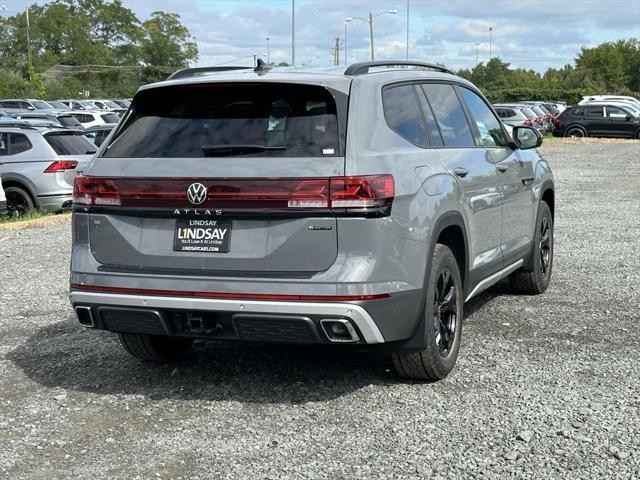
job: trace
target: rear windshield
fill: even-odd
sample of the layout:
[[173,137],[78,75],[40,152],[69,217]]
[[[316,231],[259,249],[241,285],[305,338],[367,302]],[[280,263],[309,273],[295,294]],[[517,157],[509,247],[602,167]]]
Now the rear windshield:
[[105,123],[117,123],[119,119],[120,118],[116,115],[118,114],[111,113],[107,113],[109,114],[101,114],[101,117]]
[[125,158],[142,157],[268,156],[287,157],[310,157],[339,156],[342,151],[336,102],[331,92],[325,87],[293,84],[261,83],[215,84],[157,88],[141,92],[133,101],[131,117],[111,143],[103,156]]
[[92,154],[96,152],[96,146],[79,132],[61,132],[59,133],[53,133],[45,135],[46,140],[55,152],[59,155],[79,155]]
[[80,127],[82,124],[74,117],[70,115],[66,116],[58,116],[57,118],[61,125],[67,127]]

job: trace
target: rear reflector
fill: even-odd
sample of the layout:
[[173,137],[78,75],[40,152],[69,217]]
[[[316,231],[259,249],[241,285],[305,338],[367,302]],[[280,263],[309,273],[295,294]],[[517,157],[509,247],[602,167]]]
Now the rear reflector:
[[[299,179],[295,178],[227,179],[118,178],[76,177],[74,188],[74,203],[79,205],[98,206],[197,208],[265,209],[311,209],[322,208],[357,209],[386,207],[391,206],[395,193],[393,176],[389,175],[374,175],[372,176],[315,178]],[[201,183],[207,190],[205,200],[197,205],[190,202],[187,195],[188,187],[194,183]]]
[[62,171],[75,169],[78,163],[77,161],[73,160],[64,160],[62,161],[55,161],[50,164],[44,171],[44,173],[53,173]]
[[390,294],[358,295],[289,295],[267,294],[226,293],[214,292],[205,292],[183,291],[148,289],[128,288],[87,285],[71,283],[70,286],[71,291],[76,290],[107,293],[115,293],[135,295],[164,296],[193,297],[218,299],[257,300],[286,301],[361,301],[389,298]]

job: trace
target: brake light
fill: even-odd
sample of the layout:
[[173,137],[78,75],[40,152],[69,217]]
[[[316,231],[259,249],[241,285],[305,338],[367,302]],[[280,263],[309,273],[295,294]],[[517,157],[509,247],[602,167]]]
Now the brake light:
[[538,117],[535,119],[536,124],[537,123],[542,123],[542,118]]
[[77,161],[73,160],[53,161],[44,171],[44,173],[53,173],[62,171],[75,169],[78,163]]
[[[97,206],[153,207],[188,208],[273,209],[311,209],[318,208],[355,209],[388,207],[392,204],[395,193],[394,180],[391,175],[373,175],[367,176],[333,177],[302,179],[281,178],[243,179],[196,179],[102,178],[77,176],[74,185],[74,203],[78,205]],[[188,187],[194,183],[202,183],[208,190],[204,201],[197,205],[190,202],[187,195]]]
[[121,205],[120,195],[116,186],[112,180],[79,176],[74,179],[73,203],[82,205],[109,206],[114,206]]
[[528,118],[522,123],[525,125],[531,125],[533,123],[531,119],[529,118]]
[[559,125],[560,124],[560,120],[557,116],[553,118],[553,121],[555,125]]

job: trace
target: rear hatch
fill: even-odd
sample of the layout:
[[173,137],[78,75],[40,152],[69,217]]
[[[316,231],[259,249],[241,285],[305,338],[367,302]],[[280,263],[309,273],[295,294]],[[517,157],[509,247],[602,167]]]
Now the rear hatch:
[[97,149],[95,145],[85,137],[81,131],[73,130],[54,130],[43,134],[44,138],[57,155],[59,160],[53,162],[47,169],[47,173],[56,173],[63,176],[63,181],[73,186],[75,177],[83,172],[87,168]]
[[127,117],[83,178],[77,179],[74,209],[90,212],[90,241],[92,252],[104,270],[177,275],[268,276],[305,276],[330,268],[337,256],[337,223],[328,201],[330,178],[344,175],[344,146],[347,94],[328,87],[290,83],[253,82],[249,83],[215,83],[166,86],[143,90],[136,95]]

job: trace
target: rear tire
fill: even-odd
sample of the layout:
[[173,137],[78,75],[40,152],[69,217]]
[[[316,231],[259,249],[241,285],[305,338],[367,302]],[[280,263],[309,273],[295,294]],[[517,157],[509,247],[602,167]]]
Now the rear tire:
[[144,361],[151,362],[165,362],[178,360],[184,358],[192,348],[193,340],[188,338],[123,333],[119,333],[118,337],[124,349],[133,356]]
[[457,262],[455,257],[449,248],[441,244],[437,244],[434,251],[430,273],[427,284],[425,312],[425,340],[426,348],[419,352],[393,352],[392,361],[397,372],[403,377],[418,380],[438,380],[446,377],[453,368],[457,360],[460,344],[464,302],[461,279]]
[[587,132],[581,127],[571,127],[567,130],[566,135],[566,137],[575,137],[580,138],[585,137],[587,136]]
[[543,293],[547,288],[550,282],[553,264],[553,218],[549,207],[546,202],[542,201],[539,206],[538,217],[536,222],[533,246],[533,271],[528,271],[518,270],[509,276],[510,285],[514,292],[531,295],[535,295]]
[[5,192],[7,209],[10,216],[18,217],[26,215],[35,210],[35,204],[29,192],[22,188],[17,186],[9,186],[4,188]]

